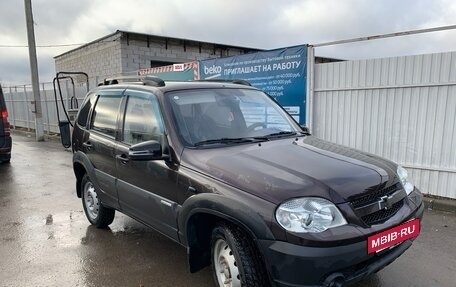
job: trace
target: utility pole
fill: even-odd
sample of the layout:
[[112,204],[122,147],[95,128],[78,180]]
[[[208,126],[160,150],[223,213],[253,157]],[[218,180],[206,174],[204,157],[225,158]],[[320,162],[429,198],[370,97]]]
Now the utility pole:
[[24,0],[25,6],[25,10],[27,30],[28,42],[30,64],[31,70],[32,88],[34,97],[34,101],[31,102],[32,108],[32,112],[35,113],[35,121],[36,141],[44,141],[44,133],[42,113],[39,85],[38,67],[37,60],[35,39],[34,30],[34,24],[32,10],[31,0]]

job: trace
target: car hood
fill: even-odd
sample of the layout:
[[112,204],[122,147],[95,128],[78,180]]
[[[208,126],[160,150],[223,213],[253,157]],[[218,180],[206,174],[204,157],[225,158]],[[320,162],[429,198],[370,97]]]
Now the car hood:
[[318,139],[312,136],[297,138],[289,138],[253,144],[244,144],[220,148],[194,149],[184,149],[181,160],[182,165],[192,169],[230,185],[274,203],[278,204],[290,198],[305,196],[314,196],[323,197],[331,200],[335,203],[347,202],[351,197],[383,187],[391,185],[397,181],[395,170],[397,166],[391,162],[373,155]]

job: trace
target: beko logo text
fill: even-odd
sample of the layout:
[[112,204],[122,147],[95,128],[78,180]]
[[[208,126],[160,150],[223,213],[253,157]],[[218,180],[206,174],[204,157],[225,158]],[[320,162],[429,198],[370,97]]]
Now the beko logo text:
[[211,74],[216,74],[221,73],[222,69],[222,68],[223,67],[214,65],[210,67],[204,67],[204,72],[206,75]]

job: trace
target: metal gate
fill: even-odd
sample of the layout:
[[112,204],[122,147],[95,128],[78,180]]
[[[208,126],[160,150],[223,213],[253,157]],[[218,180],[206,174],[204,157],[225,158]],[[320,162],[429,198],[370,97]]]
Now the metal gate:
[[[22,85],[18,86],[10,86],[3,87],[3,90],[9,115],[9,120],[14,128],[24,128],[30,131],[35,128],[35,117],[32,111],[31,101],[33,101],[33,93],[30,85]],[[43,120],[44,130],[48,133],[59,133],[59,130],[56,111],[56,105],[54,97],[54,92],[52,82],[41,83],[40,88],[41,104],[43,112]],[[83,84],[78,85],[73,91],[68,81],[62,81],[62,93],[66,108],[70,107],[70,100],[74,93],[79,103],[80,105],[86,93],[87,86]],[[65,116],[62,109],[60,99],[58,99],[60,118],[64,118]]]
[[379,155],[394,161],[408,168],[415,184],[425,193],[456,199],[456,52],[445,53],[366,60],[348,61],[315,65],[314,99],[312,104],[313,112],[313,132],[317,137]]

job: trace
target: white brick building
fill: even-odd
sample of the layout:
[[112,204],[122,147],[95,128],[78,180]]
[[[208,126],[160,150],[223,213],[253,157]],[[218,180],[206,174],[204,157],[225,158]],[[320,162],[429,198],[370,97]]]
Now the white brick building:
[[135,72],[140,69],[148,68],[205,59],[236,55],[259,51],[259,49],[240,47],[183,39],[174,38],[143,34],[118,30],[116,32],[54,57],[56,71],[76,72],[84,72],[88,74],[90,78],[90,84],[92,87],[101,80],[109,76],[130,74]]

